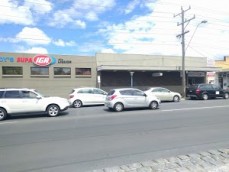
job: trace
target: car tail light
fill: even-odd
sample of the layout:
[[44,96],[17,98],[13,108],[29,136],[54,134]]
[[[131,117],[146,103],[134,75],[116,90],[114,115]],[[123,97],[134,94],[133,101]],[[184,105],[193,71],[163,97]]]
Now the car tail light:
[[196,92],[196,94],[200,94],[201,90],[199,89],[197,89]]
[[70,99],[74,97],[74,95],[70,95],[69,97]]
[[117,96],[118,95],[113,95],[109,97],[109,101],[110,101],[116,98]]

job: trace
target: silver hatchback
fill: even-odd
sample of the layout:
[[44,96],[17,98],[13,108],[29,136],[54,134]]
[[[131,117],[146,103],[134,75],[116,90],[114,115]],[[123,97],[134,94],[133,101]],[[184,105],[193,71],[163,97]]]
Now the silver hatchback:
[[132,88],[123,88],[119,89],[115,89],[110,91],[107,96],[105,102],[105,106],[110,109],[112,110],[112,109],[118,112],[122,111],[123,109],[130,108],[141,108],[145,107],[146,108],[155,109],[159,108],[159,106],[161,102],[157,97],[151,94],[147,94],[142,91],[138,89]]

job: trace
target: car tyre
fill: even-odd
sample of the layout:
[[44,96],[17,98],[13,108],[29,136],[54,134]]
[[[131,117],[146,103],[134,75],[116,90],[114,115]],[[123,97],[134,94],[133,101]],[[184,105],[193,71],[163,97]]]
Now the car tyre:
[[82,107],[82,101],[80,100],[75,100],[73,103],[73,107],[75,108],[79,108]]
[[0,109],[0,121],[6,119],[7,115],[7,113],[5,109],[1,108]]
[[229,94],[227,93],[224,94],[224,99],[228,99],[229,98]]
[[202,97],[203,100],[208,100],[208,95],[207,94],[203,94]]
[[159,102],[153,101],[151,102],[149,107],[151,108],[149,109],[157,109],[159,104],[157,103]]
[[124,107],[125,106],[121,103],[117,103],[114,105],[114,109],[116,112],[120,112],[123,111]]
[[180,101],[180,97],[176,95],[173,97],[173,101],[175,102],[179,102]]
[[54,104],[50,105],[47,107],[47,112],[50,117],[54,117],[58,115],[60,111],[60,110],[59,106],[58,106]]

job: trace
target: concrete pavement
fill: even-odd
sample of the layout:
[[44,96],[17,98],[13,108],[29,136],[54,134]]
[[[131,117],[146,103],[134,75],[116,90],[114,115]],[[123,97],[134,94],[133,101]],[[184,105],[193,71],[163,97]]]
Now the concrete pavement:
[[210,150],[209,151],[190,154],[177,156],[164,159],[160,159],[152,160],[125,165],[121,165],[119,166],[101,169],[90,171],[88,172],[229,172],[229,148],[226,149]]

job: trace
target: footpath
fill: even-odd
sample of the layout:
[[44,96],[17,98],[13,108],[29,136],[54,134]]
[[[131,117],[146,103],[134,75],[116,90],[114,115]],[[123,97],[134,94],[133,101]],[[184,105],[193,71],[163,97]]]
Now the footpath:
[[226,149],[210,150],[209,151],[192,154],[176,156],[177,157],[172,157],[164,159],[160,159],[152,160],[125,165],[95,170],[89,171],[90,172],[229,172],[229,148]]

